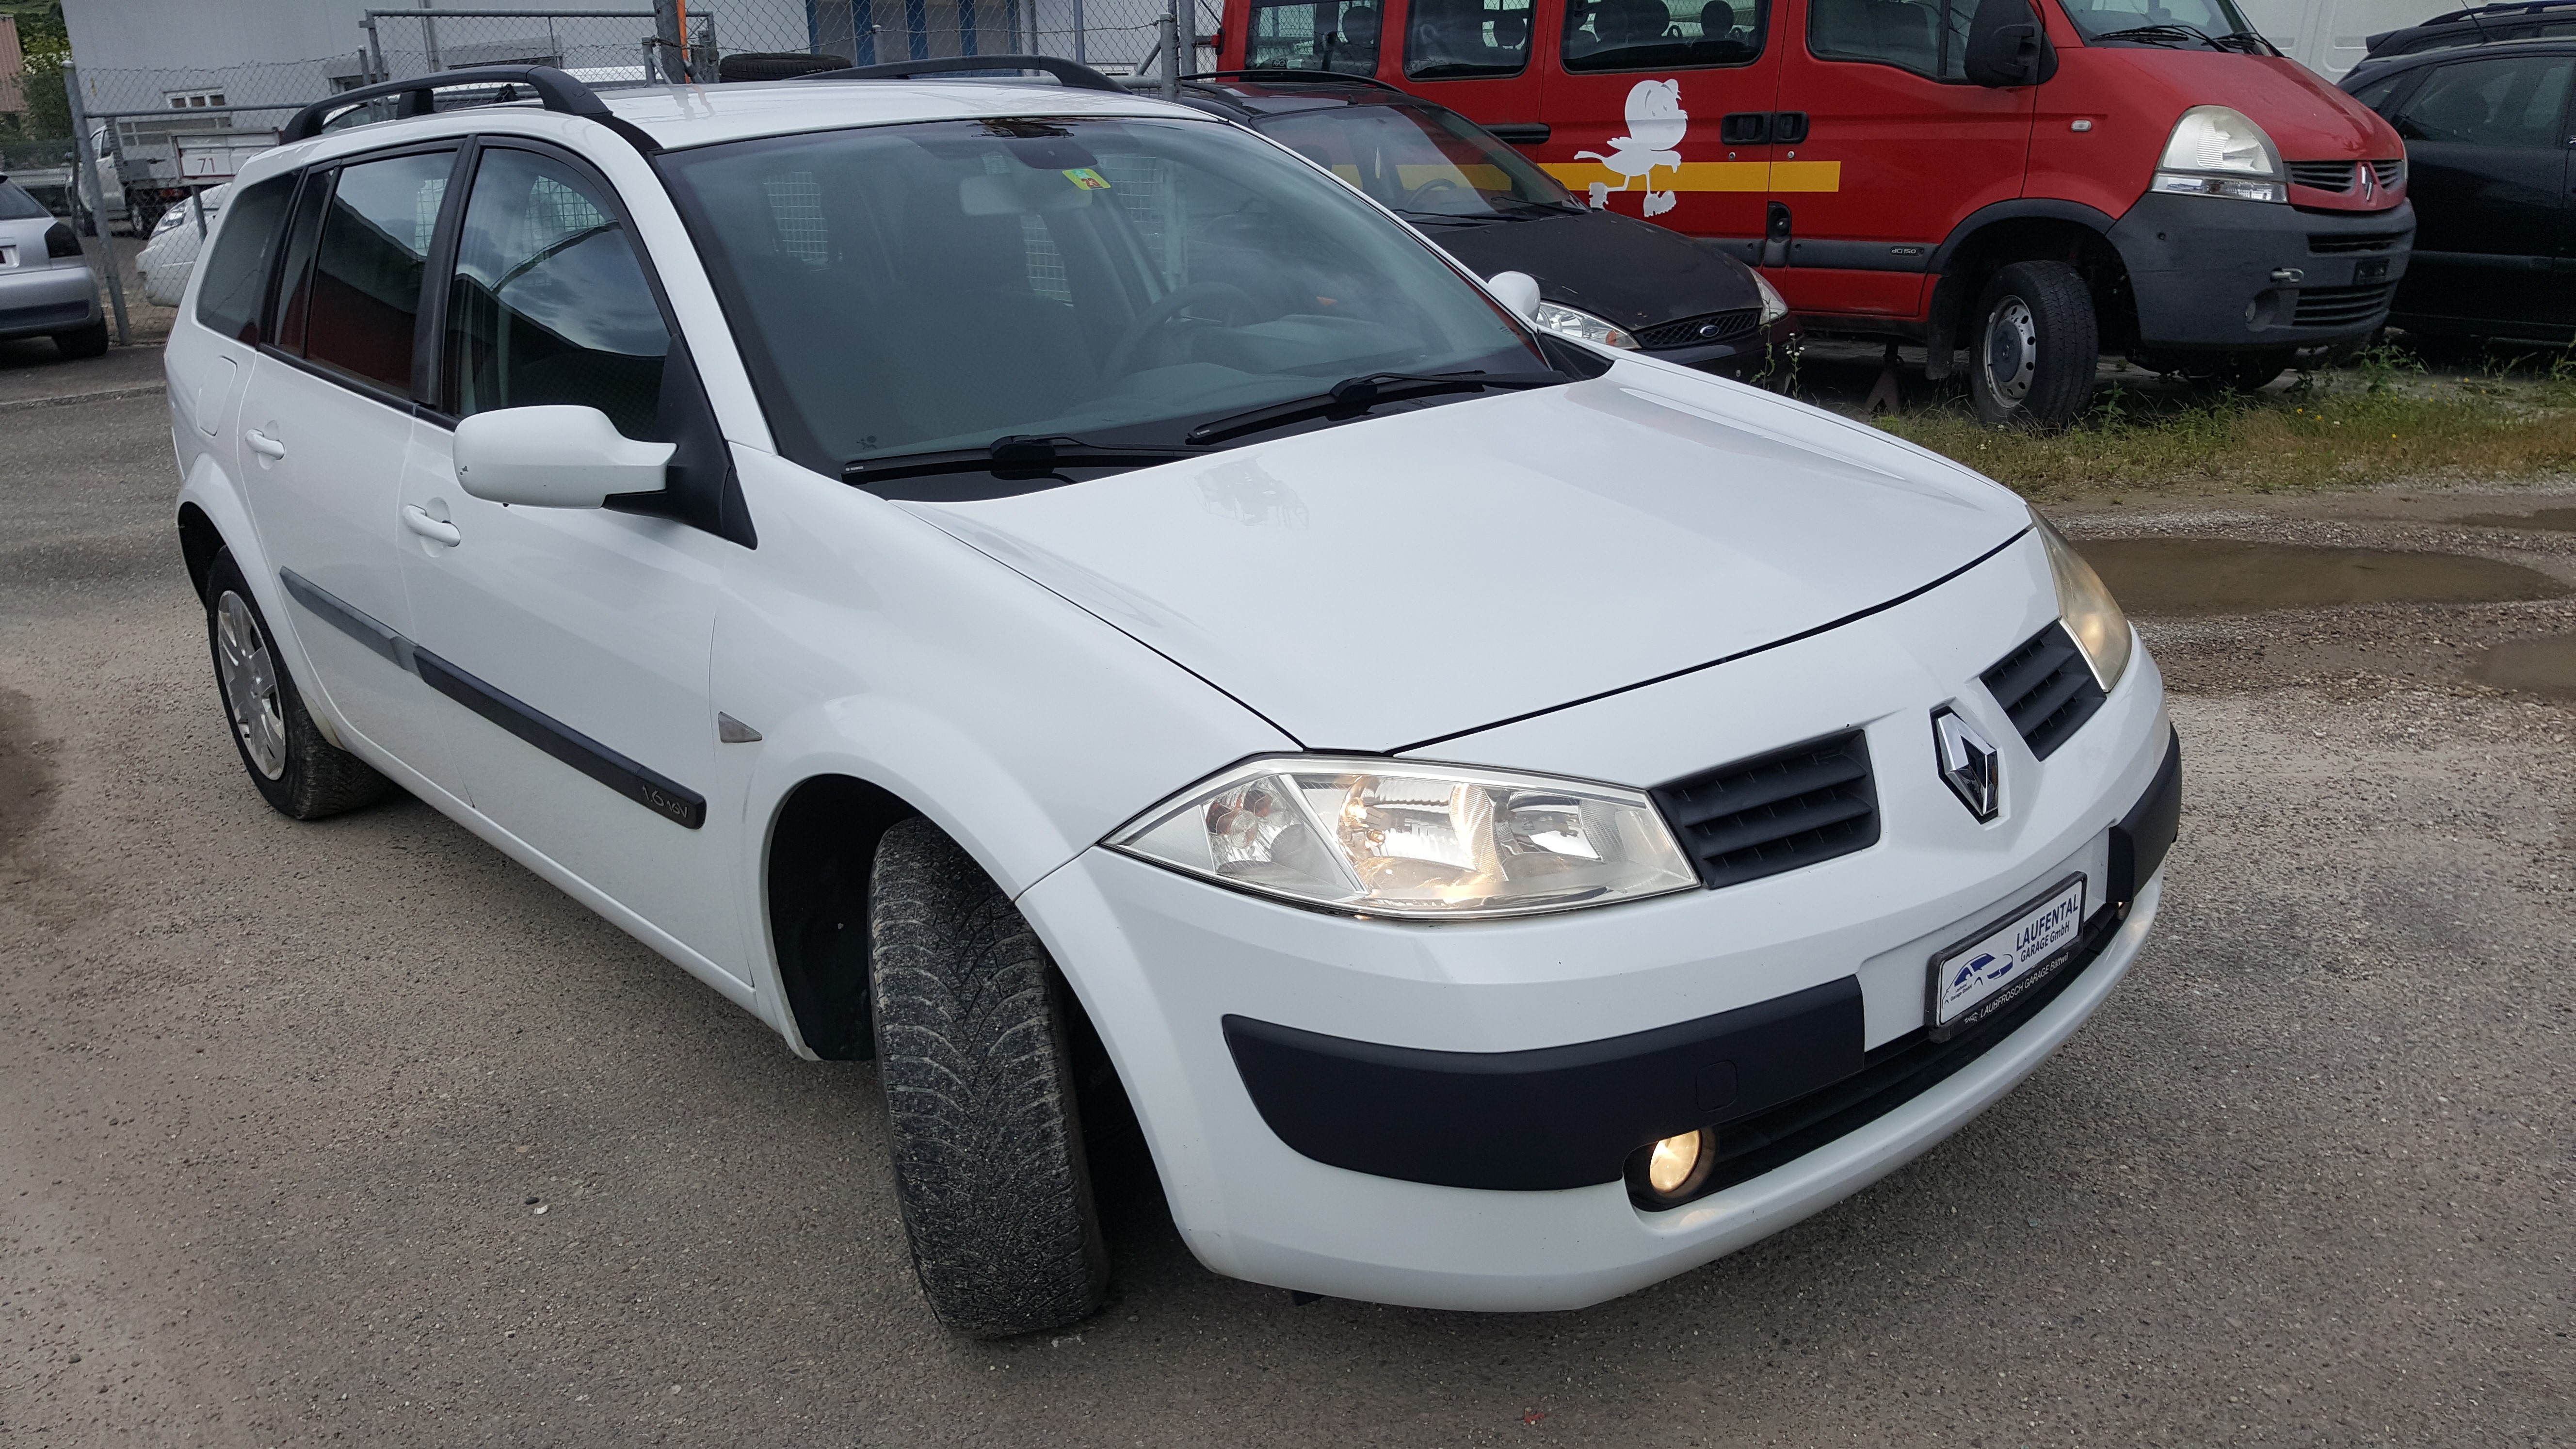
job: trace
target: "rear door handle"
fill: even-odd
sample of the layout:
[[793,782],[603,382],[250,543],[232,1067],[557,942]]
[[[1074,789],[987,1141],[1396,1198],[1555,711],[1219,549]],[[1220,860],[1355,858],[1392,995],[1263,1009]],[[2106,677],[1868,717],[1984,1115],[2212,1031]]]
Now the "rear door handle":
[[462,542],[461,531],[452,524],[431,517],[419,505],[405,504],[401,511],[402,523],[409,531],[438,543],[454,547]]
[[257,454],[273,460],[283,459],[288,451],[282,442],[256,429],[246,429],[243,435],[245,443]]

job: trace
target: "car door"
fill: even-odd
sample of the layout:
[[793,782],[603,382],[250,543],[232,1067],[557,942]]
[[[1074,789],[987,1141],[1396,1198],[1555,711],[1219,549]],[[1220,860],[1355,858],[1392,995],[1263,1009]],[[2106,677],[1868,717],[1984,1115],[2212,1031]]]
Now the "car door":
[[1805,44],[1786,48],[1779,103],[1808,117],[1808,137],[1775,167],[1770,199],[1791,240],[1784,259],[1775,251],[1765,266],[1788,265],[1768,274],[1794,309],[1849,316],[1917,316],[1929,257],[1959,221],[1983,206],[2022,194],[2037,87],[1985,88],[1964,80],[1964,48],[1977,0],[1795,0],[1803,13]]
[[1775,156],[1788,148],[1774,143],[1781,51],[1771,0],[1563,0],[1541,38],[1545,111],[1553,132],[1541,155],[1550,173],[1593,206],[1642,217],[1691,235],[1734,240],[1742,260],[1757,259]]
[[[492,409],[542,405],[595,406],[629,437],[667,441],[706,407],[626,219],[606,181],[567,154],[497,142],[479,148],[444,288],[438,407],[426,411],[403,480],[402,512],[414,530],[402,549],[422,674],[451,699],[451,746],[479,813],[555,866],[630,911],[739,987],[747,974],[727,868],[737,837],[738,803],[708,798],[718,726],[706,693],[712,632],[725,569],[742,547],[684,518],[622,508],[550,508],[485,502],[459,487],[452,458],[455,422]],[[633,508],[667,508],[677,495],[629,499]],[[707,471],[702,450],[673,472],[676,490],[687,466]]]
[[2561,334],[2576,323],[2576,274],[2567,265],[2568,99],[2576,56],[2563,54],[2477,55],[2426,68],[2431,72],[2391,106],[2388,118],[2405,140],[2418,232],[2394,311],[2461,330]]
[[452,145],[352,160],[307,172],[297,199],[270,324],[264,328],[238,416],[236,467],[255,528],[286,599],[317,687],[353,731],[443,788],[458,788],[431,699],[400,649],[412,618],[397,560],[397,504],[404,458],[411,444],[414,365],[425,267],[458,152]]

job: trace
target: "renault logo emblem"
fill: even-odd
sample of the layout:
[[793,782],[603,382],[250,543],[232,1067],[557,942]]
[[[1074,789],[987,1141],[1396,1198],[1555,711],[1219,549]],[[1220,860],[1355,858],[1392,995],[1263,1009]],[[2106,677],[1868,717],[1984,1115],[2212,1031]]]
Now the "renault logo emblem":
[[1933,713],[1938,766],[1944,781],[1980,822],[1995,820],[2000,811],[2000,763],[1998,751],[1949,706],[1943,706]]
[[2358,162],[2356,166],[2361,197],[2365,202],[2374,199],[2378,188],[2374,169],[2368,162]]

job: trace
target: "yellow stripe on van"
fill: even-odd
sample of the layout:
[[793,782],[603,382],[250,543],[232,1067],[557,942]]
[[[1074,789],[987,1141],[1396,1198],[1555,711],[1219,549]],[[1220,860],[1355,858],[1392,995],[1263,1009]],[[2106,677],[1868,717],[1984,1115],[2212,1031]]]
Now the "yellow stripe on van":
[[[1657,168],[1650,176],[1629,181],[1629,189],[1685,192],[1838,192],[1841,166],[1838,161],[1774,162],[1684,162],[1677,168]],[[1620,190],[1621,175],[1593,162],[1542,163],[1542,169],[1581,195],[1596,181]]]

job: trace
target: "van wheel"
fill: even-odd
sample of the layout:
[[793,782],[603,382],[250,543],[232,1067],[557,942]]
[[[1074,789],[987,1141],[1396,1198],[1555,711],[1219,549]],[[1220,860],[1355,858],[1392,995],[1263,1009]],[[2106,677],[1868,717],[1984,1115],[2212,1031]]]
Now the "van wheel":
[[1986,284],[1973,312],[1977,325],[1971,333],[1970,391],[1980,419],[1989,424],[2055,428],[2074,420],[2090,401],[2098,359],[2098,330],[2088,287],[2074,268],[2058,261],[2014,262],[1998,271]]
[[371,804],[396,792],[394,784],[359,758],[329,743],[310,716],[274,645],[273,636],[228,548],[218,553],[209,568],[205,598],[214,668],[234,742],[255,788],[272,807],[292,818],[309,821]]
[[86,327],[67,332],[52,334],[52,339],[60,354],[67,359],[83,359],[101,356],[109,349],[110,336],[106,321],[102,319]]
[[1073,1077],[1064,984],[1024,918],[964,849],[918,816],[889,828],[878,845],[870,891],[873,1016],[896,1193],[921,1288],[938,1319],[953,1331],[997,1338],[1076,1322],[1097,1310],[1105,1297],[1108,1259],[1094,1204]]

